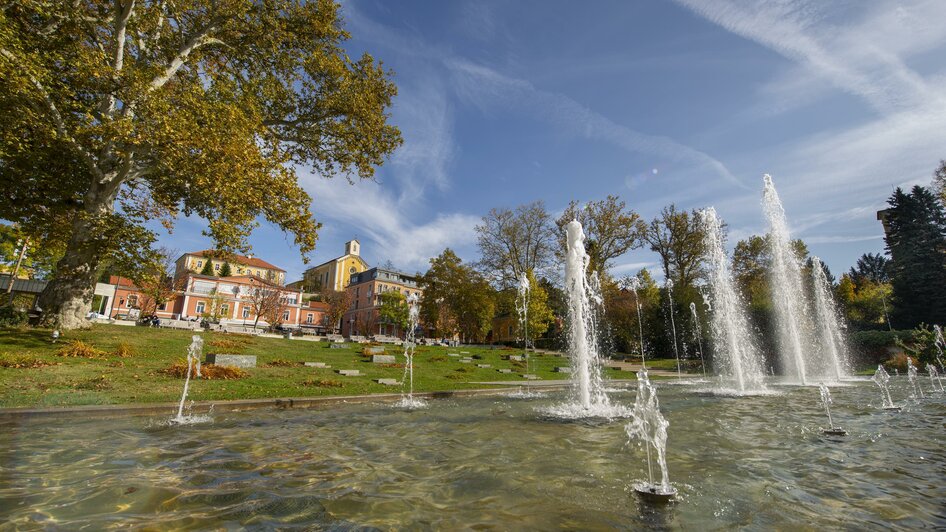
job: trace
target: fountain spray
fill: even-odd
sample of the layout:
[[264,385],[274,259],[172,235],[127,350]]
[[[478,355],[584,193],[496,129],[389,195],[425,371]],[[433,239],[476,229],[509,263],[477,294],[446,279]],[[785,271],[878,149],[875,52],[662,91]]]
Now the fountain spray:
[[890,377],[884,369],[882,365],[878,365],[877,369],[871,380],[876,383],[881,390],[882,394],[883,410],[900,411],[901,407],[895,406],[890,395],[888,384]]
[[530,373],[529,368],[530,359],[529,354],[528,314],[531,290],[531,286],[527,272],[521,272],[519,278],[517,290],[516,308],[520,326],[520,333],[522,333],[524,354],[526,362],[526,374]]
[[[640,439],[647,452],[648,476],[648,482],[642,482],[634,485],[635,492],[644,499],[655,502],[667,502],[673,499],[678,491],[670,485],[665,455],[666,447],[668,422],[661,413],[655,387],[650,383],[646,369],[642,369],[637,373],[638,385],[637,396],[635,402],[632,421],[624,427],[629,439]],[[660,483],[655,485],[651,454],[651,446],[655,452],[661,476]]]
[[189,346],[186,359],[187,369],[182,397],[181,398],[177,416],[171,420],[178,423],[182,423],[187,420],[183,414],[185,402],[188,394],[189,386],[189,382],[191,378],[192,368],[195,368],[195,374],[197,378],[201,377],[201,364],[200,360],[203,346],[203,340],[201,336],[197,335],[192,335],[192,342]]
[[940,371],[946,372],[946,367],[944,367],[943,356],[944,348],[946,348],[946,343],[940,325],[933,324],[933,329],[935,336],[934,344],[937,350],[937,362],[940,367]]
[[918,381],[917,368],[913,365],[911,357],[907,357],[908,373],[908,378],[911,385],[913,389],[914,393],[913,392],[914,399],[925,398],[925,396],[922,390],[919,385]]
[[404,344],[405,372],[402,378],[402,386],[406,379],[409,384],[408,394],[406,399],[402,400],[398,405],[410,408],[424,405],[424,402],[413,398],[413,359],[415,352],[415,347],[416,329],[418,324],[420,307],[417,294],[414,293],[407,297],[408,311],[408,327],[406,332]]
[[737,292],[730,267],[730,262],[725,250],[722,228],[722,224],[714,208],[710,207],[699,212],[699,218],[703,226],[707,258],[709,291],[712,298],[712,310],[710,314],[710,331],[714,344],[714,368],[723,380],[730,380],[738,392],[764,390],[764,379],[763,358],[753,343],[751,330],[744,303]]
[[[944,392],[943,385],[941,379],[937,370],[932,364],[927,364],[926,368],[930,378],[931,384],[931,391],[934,392],[939,391],[940,392]],[[937,383],[938,385],[938,391],[937,389]]]
[[594,279],[589,279],[587,273],[589,259],[584,246],[585,236],[581,224],[577,221],[571,221],[566,226],[567,247],[565,280],[569,309],[569,352],[572,363],[573,382],[577,390],[579,406],[585,412],[592,410],[608,411],[610,405],[602,384],[596,334],[596,323],[593,306],[600,301],[600,296],[595,293]]
[[702,341],[702,335],[700,323],[695,303],[691,302],[689,306],[693,320],[694,328],[694,334],[698,344],[699,352],[701,361],[701,365],[704,381],[706,378],[706,372]]
[[672,292],[673,286],[673,281],[668,277],[665,282],[665,286],[668,294],[669,310],[670,319],[672,328],[673,344],[677,365],[678,375],[678,379],[682,378],[682,374],[680,358],[677,340],[677,335],[675,326],[674,309]]
[[805,354],[803,348],[801,319],[804,306],[802,300],[803,288],[798,260],[793,251],[785,212],[770,175],[766,174],[763,178],[764,182],[763,205],[764,211],[769,223],[769,242],[772,258],[770,274],[776,318],[780,331],[780,349],[782,356],[790,359],[795,367],[796,375],[802,385],[807,384]]
[[812,257],[812,273],[814,289],[814,302],[818,323],[820,323],[822,348],[827,352],[836,381],[841,381],[845,373],[843,368],[845,364],[844,341],[842,330],[843,325],[840,320],[835,301],[831,293],[830,285],[819,257]]
[[819,385],[821,400],[826,412],[829,422],[829,428],[820,430],[822,433],[828,435],[843,436],[848,433],[840,427],[836,427],[833,423],[830,408],[831,403],[832,405],[832,400],[829,388],[822,382]]

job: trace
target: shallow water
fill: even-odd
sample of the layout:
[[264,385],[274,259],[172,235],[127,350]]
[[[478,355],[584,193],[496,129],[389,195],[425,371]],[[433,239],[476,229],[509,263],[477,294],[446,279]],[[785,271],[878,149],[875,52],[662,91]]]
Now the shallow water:
[[[827,424],[816,387],[778,386],[776,396],[724,397],[695,391],[707,385],[657,385],[662,409],[669,421],[668,462],[671,483],[680,491],[680,501],[665,508],[641,505],[629,487],[646,476],[645,452],[635,444],[628,445],[622,421],[560,421],[541,413],[564,399],[560,394],[529,398],[496,397],[430,401],[426,409],[400,410],[388,404],[343,406],[330,410],[260,411],[215,414],[213,423],[167,427],[160,418],[34,421],[0,424],[0,528],[103,528],[152,525],[160,529],[309,527],[342,530],[376,527],[382,529],[634,529],[651,526],[705,530],[739,528],[761,529],[894,528],[946,527],[946,401],[941,393],[917,402],[910,399],[906,377],[891,380],[894,400],[905,407],[902,413],[879,412],[880,392],[871,381],[832,388],[834,422],[849,431],[846,437],[824,437],[818,431]],[[630,406],[635,396],[632,391],[612,394],[613,401]]]

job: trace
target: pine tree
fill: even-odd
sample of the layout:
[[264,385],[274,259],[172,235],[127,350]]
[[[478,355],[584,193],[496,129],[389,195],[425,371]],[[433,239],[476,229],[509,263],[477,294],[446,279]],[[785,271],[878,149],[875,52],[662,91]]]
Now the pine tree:
[[890,272],[893,288],[893,324],[900,328],[911,328],[921,323],[943,323],[946,319],[946,212],[931,190],[916,185],[909,194],[898,188],[888,201],[886,245],[891,257]]
[[228,277],[233,275],[232,272],[231,266],[230,266],[229,262],[225,262],[221,268],[219,275],[221,277]]
[[207,260],[204,265],[201,271],[200,272],[201,275],[206,275],[211,276],[215,275],[215,274],[212,267],[212,262],[211,260]]

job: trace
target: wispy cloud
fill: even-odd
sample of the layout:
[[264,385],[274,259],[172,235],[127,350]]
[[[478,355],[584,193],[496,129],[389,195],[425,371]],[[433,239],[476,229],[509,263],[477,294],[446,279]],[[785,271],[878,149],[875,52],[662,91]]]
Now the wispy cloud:
[[585,138],[607,142],[626,150],[653,155],[673,161],[685,163],[710,172],[741,188],[747,188],[722,162],[705,153],[680,143],[666,136],[648,135],[619,124],[564,95],[541,90],[525,80],[507,76],[489,67],[459,58],[447,58],[444,63],[453,73],[456,86],[461,97],[485,109],[498,104],[529,112],[540,119],[551,122],[564,130]]

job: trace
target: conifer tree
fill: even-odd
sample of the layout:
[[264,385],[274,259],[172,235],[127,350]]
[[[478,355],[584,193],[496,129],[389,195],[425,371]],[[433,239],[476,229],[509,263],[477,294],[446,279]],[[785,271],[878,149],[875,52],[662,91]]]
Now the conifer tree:
[[916,185],[909,194],[898,188],[888,201],[886,245],[891,257],[891,274],[893,289],[893,324],[900,328],[912,328],[921,323],[943,323],[946,319],[946,214],[941,204],[930,190]]
[[230,262],[225,262],[221,268],[219,275],[221,277],[227,277],[232,276],[232,269],[229,263]]
[[206,275],[211,276],[215,275],[215,274],[212,267],[212,262],[211,260],[207,260],[204,265],[200,272],[201,275]]

